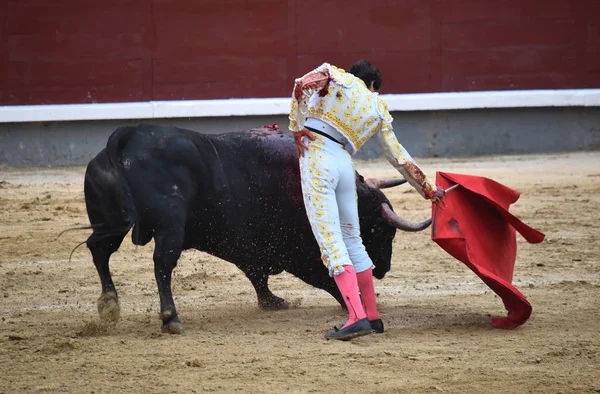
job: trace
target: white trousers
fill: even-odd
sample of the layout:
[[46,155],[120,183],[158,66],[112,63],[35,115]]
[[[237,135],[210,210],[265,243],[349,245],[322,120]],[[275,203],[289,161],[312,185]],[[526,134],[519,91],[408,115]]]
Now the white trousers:
[[351,157],[341,145],[315,133],[316,141],[304,140],[309,149],[300,160],[300,170],[304,203],[313,233],[320,248],[322,259],[328,269],[331,276],[342,273],[345,265],[353,265],[357,273],[373,268],[373,264],[365,249],[360,234],[357,197],[354,168]]

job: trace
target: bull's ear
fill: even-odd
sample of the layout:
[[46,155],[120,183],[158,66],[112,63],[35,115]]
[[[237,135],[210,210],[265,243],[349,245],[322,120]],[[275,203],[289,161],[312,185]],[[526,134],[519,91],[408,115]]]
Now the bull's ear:
[[363,183],[365,182],[365,180],[363,176],[357,173],[357,177],[358,176],[360,182]]

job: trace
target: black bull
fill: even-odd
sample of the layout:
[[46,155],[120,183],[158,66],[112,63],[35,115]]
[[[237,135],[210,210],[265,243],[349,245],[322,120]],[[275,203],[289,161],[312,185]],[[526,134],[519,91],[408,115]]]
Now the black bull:
[[[85,193],[86,207],[93,231],[87,242],[101,280],[102,292],[98,302],[98,310],[103,320],[116,321],[119,317],[118,297],[109,269],[109,257],[119,248],[125,236],[132,228],[132,243],[145,246],[154,237],[154,269],[160,297],[160,306],[163,332],[183,333],[183,327],[178,317],[171,291],[171,275],[183,250],[194,248],[233,263],[244,272],[256,290],[259,306],[264,309],[287,308],[287,303],[268,289],[268,277],[286,271],[313,286],[327,291],[343,305],[340,294],[321,261],[319,248],[314,238],[304,209],[299,177],[298,160],[291,133],[265,129],[219,135],[206,135],[174,127],[142,125],[118,128],[110,137],[106,147],[89,163],[85,176]],[[403,183],[399,181],[365,180],[357,173],[357,187],[361,234],[368,253],[376,266],[373,274],[380,279],[389,271],[392,251],[392,241],[398,228],[409,231],[426,229],[430,222],[408,223],[392,212],[390,202],[379,189]]]

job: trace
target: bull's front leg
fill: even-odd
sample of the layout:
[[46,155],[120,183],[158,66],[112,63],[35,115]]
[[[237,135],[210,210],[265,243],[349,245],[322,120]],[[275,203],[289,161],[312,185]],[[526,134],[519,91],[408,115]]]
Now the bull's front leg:
[[171,282],[173,269],[174,269],[181,254],[184,236],[184,229],[168,228],[168,231],[155,232],[155,246],[154,257],[155,277],[157,282],[160,299],[160,315],[162,322],[162,332],[174,334],[182,334],[184,330],[177,313],[172,294]]

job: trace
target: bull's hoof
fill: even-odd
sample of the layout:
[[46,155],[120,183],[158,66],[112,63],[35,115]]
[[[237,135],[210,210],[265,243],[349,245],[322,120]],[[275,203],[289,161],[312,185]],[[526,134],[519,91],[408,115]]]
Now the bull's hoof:
[[106,324],[116,324],[120,317],[120,307],[118,302],[118,298],[116,292],[106,292],[101,294],[101,295],[97,302],[97,306],[99,315],[102,322]]
[[283,299],[274,295],[268,297],[264,297],[258,300],[258,304],[260,309],[268,311],[282,310],[289,309],[289,304]]
[[162,333],[175,334],[182,334],[184,333],[184,329],[182,323],[178,321],[173,321],[166,324],[163,324],[161,329]]
[[175,334],[183,334],[184,330],[183,326],[176,314],[169,310],[162,313],[161,317],[163,324],[161,329],[162,333]]

